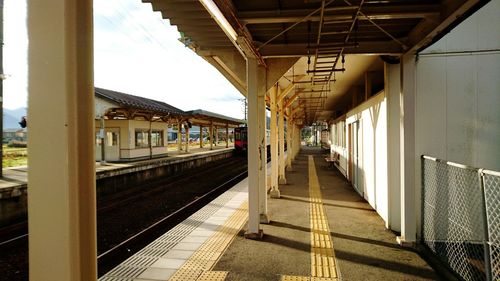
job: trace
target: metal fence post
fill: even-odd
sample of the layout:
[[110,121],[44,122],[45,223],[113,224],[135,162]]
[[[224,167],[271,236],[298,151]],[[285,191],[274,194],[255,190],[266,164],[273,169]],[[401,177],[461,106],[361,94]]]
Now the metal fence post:
[[484,254],[485,266],[486,280],[489,281],[493,280],[492,275],[491,261],[490,248],[489,234],[488,225],[488,217],[486,203],[486,195],[484,185],[484,176],[483,169],[479,169],[478,174],[480,186],[480,190],[482,195],[483,215],[484,225],[483,223],[484,231]]

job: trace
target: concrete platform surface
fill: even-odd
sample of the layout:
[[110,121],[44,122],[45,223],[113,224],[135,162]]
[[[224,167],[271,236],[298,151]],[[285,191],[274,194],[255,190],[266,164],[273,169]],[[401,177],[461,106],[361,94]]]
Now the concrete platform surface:
[[[318,149],[304,147],[292,165],[293,171],[287,173],[287,185],[280,185],[281,199],[269,199],[269,213],[271,221],[269,225],[262,225],[264,236],[260,242],[243,238],[244,227],[214,267],[212,271],[227,272],[226,280],[351,280],[442,280],[435,272],[417,253],[399,246],[396,242],[396,235],[384,227],[384,222],[365,200],[360,197],[338,171],[328,167]],[[335,260],[336,275],[328,278],[320,278],[314,268],[318,268],[318,261],[312,253],[312,237],[318,234],[332,237]],[[311,172],[310,159],[314,159],[317,182],[322,198],[319,203],[323,205],[324,212],[319,215],[327,221],[324,225],[328,231],[320,230],[312,223],[315,217],[311,195]]]
[[182,281],[263,280],[300,281],[377,280],[441,280],[430,266],[415,252],[400,247],[396,242],[396,235],[385,229],[383,221],[376,213],[352,188],[339,173],[330,168],[319,153],[319,149],[303,148],[302,152],[293,163],[293,170],[287,173],[287,185],[280,185],[281,195],[279,199],[268,199],[270,223],[261,226],[265,234],[261,240],[244,239],[244,234],[248,217],[248,181],[245,179],[137,253],[103,276],[99,281]]

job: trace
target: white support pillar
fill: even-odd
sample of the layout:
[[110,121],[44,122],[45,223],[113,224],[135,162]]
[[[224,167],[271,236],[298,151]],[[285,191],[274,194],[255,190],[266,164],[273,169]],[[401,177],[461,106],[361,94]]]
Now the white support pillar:
[[280,198],[280,193],[278,185],[278,141],[277,114],[277,97],[279,94],[280,89],[278,85],[275,85],[271,91],[270,96],[270,107],[271,111],[270,130],[270,135],[271,157],[271,189],[270,194],[271,198]]
[[95,169],[94,149],[95,137],[93,67],[93,24],[91,0],[28,1],[29,60],[29,85],[28,114],[30,135],[29,142],[28,192],[29,240],[29,275],[31,280],[97,280]]
[[290,110],[291,109],[287,108],[287,112],[289,117],[287,120],[286,126],[287,130],[286,138],[287,146],[287,150],[286,167],[288,171],[292,171],[292,149],[294,141],[293,142],[292,135],[293,127],[292,123],[292,119],[290,115]]
[[260,157],[259,166],[259,204],[260,222],[267,224],[270,222],[267,205],[267,183],[266,185],[267,177],[267,159],[266,126],[266,102],[265,97],[266,93],[265,84],[265,68],[259,66],[259,77],[258,102],[259,144],[259,153]]
[[199,142],[200,148],[203,148],[203,127],[201,124],[199,127]]
[[214,129],[212,121],[210,124],[210,129],[209,129],[210,131],[208,135],[209,136],[210,150],[213,150],[213,146],[214,138],[213,140],[214,134],[213,136]]
[[387,113],[387,151],[388,173],[388,196],[389,206],[388,219],[386,223],[386,228],[399,232],[401,231],[401,204],[400,185],[401,180],[400,171],[400,165],[401,161],[400,156],[400,94],[401,87],[400,85],[401,79],[400,75],[401,73],[400,65],[384,63],[385,88]]
[[181,122],[178,122],[178,127],[177,125],[178,130],[176,131],[178,131],[177,136],[178,152],[181,152],[182,150],[182,126],[183,126]]
[[403,245],[411,245],[415,243],[416,239],[416,229],[417,223],[416,218],[417,214],[416,210],[415,197],[416,193],[415,186],[415,162],[419,160],[415,155],[415,108],[416,104],[415,97],[416,92],[415,85],[415,56],[412,54],[407,54],[402,57],[401,67],[402,77],[400,96],[401,108],[400,132],[401,178],[401,235],[398,239],[398,242]]
[[226,148],[230,147],[229,146],[229,126],[230,125],[226,124]]
[[186,125],[186,130],[185,128],[186,136],[186,146],[185,151],[188,152],[189,152],[189,133],[190,129],[188,125]]
[[247,89],[248,111],[248,131],[247,135],[248,145],[248,197],[249,195],[248,204],[249,215],[248,224],[248,229],[245,235],[246,238],[255,239],[262,239],[263,233],[260,228],[259,199],[258,171],[259,165],[259,148],[258,137],[259,137],[258,128],[258,66],[256,58],[247,58]]
[[299,128],[296,124],[294,127],[295,136],[294,134],[294,139],[295,137],[294,145],[294,159],[296,158],[300,150],[300,145],[301,145],[300,141],[301,141],[300,137],[301,131],[300,126]]
[[278,164],[279,170],[279,184],[286,184],[285,167],[285,159],[284,155],[285,153],[284,146],[285,140],[284,135],[285,137],[284,128],[284,114],[285,110],[283,107],[283,101],[282,99],[278,101],[279,113],[279,123],[278,128],[279,142],[278,140],[279,146],[279,166]]

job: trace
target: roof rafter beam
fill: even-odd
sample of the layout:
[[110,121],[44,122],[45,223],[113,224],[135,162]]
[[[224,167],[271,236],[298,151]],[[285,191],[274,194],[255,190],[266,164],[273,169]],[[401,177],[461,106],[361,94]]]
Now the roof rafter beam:
[[[369,8],[365,7],[361,10],[364,15],[358,15],[358,20],[368,20],[368,18],[374,20],[397,19],[404,19],[438,17],[439,15],[439,5],[407,5],[403,6],[387,5],[386,9],[385,7]],[[276,12],[263,11],[241,12],[239,14],[242,23],[246,25],[251,24],[293,23],[301,21],[304,15],[312,11],[308,10],[281,10],[278,15]],[[329,22],[352,20],[352,10],[358,7],[357,5],[350,6],[348,11],[342,11],[345,13],[329,14],[325,14],[324,17],[325,24]],[[308,21],[321,21],[321,15],[315,15],[307,18]],[[325,11],[330,10],[336,8],[325,8]]]

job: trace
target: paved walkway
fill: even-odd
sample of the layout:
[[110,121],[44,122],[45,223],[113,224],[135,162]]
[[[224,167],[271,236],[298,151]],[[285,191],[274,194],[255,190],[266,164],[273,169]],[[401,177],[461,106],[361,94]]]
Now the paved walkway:
[[432,268],[416,253],[400,247],[396,242],[396,235],[385,228],[382,220],[377,214],[352,188],[338,172],[328,168],[318,150],[313,148],[303,148],[301,153],[293,164],[294,171],[287,173],[287,185],[280,186],[282,198],[269,200],[269,209],[271,220],[270,225],[263,225],[264,237],[262,241],[244,239],[242,230],[212,270],[219,272],[228,272],[226,280],[392,280],[440,280]]
[[288,184],[280,186],[282,198],[269,200],[270,225],[262,225],[264,236],[262,240],[250,240],[243,237],[248,217],[247,190],[248,181],[244,180],[112,270],[99,280],[104,281],[134,280],[139,281],[176,281],[269,280],[293,281],[384,280],[440,280],[433,269],[415,253],[397,246],[395,234],[385,229],[383,221],[356,192],[345,181],[340,174],[327,167],[317,149],[303,148],[302,152],[293,165],[294,171],[287,174]]

